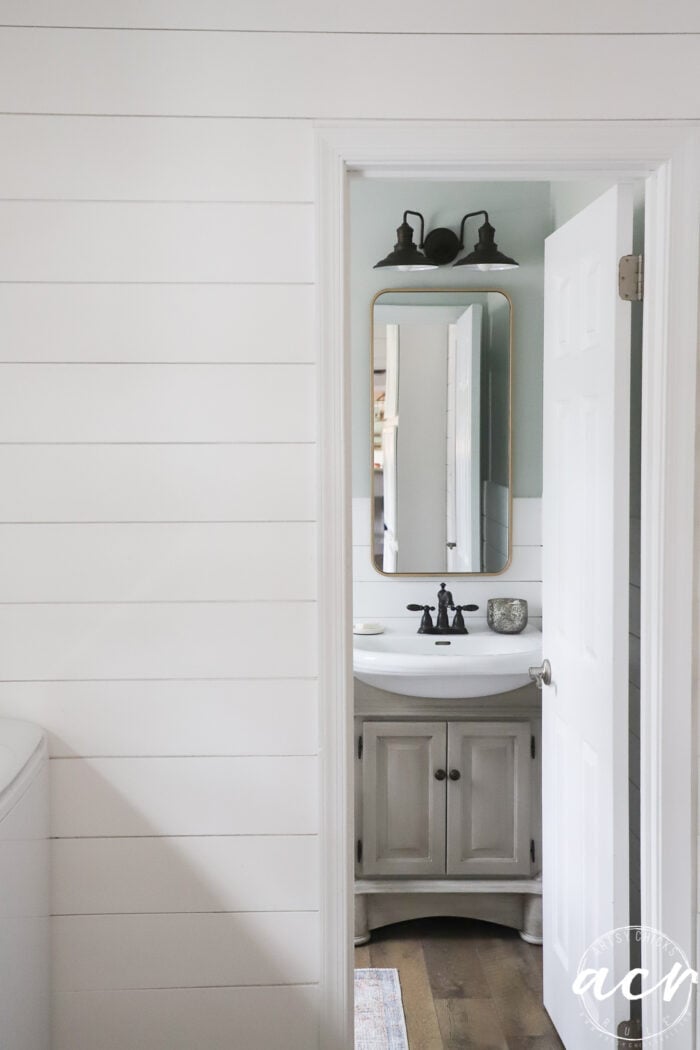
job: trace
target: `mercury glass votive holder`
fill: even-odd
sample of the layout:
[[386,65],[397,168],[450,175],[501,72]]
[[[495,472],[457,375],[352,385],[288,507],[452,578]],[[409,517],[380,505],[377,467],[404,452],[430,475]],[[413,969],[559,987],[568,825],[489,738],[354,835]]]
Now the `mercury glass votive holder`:
[[526,600],[515,598],[494,598],[487,601],[487,621],[489,628],[497,633],[510,634],[516,634],[522,632],[528,623],[528,604]]

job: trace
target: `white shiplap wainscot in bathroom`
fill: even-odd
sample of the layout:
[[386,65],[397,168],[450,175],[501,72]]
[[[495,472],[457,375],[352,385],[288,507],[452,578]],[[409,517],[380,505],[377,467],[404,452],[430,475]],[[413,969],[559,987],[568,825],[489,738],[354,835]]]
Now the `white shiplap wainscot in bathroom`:
[[[541,627],[541,524],[542,502],[540,498],[514,498],[513,503],[513,544],[511,566],[500,576],[453,578],[450,588],[459,603],[474,603],[480,606],[478,612],[464,614],[464,618],[485,621],[487,599],[493,597],[521,597],[528,601],[530,622]],[[376,572],[371,562],[369,540],[370,518],[370,498],[355,497],[353,501],[353,614],[356,621],[380,621],[387,626],[405,626],[406,621],[419,621],[419,615],[406,610],[408,603],[434,603],[443,576],[419,577],[402,576],[392,579]]]
[[[313,274],[312,135],[306,122],[0,117],[0,322],[0,712],[33,720],[49,729],[52,759],[54,1049],[59,1050],[182,1050],[193,1047],[283,1050],[317,1045],[318,932],[315,395]],[[268,250],[278,236],[295,247],[292,254]]]

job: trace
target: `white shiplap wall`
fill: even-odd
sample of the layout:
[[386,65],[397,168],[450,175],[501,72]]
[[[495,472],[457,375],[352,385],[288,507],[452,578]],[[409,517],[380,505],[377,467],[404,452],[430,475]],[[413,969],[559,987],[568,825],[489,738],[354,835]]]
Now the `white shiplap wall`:
[[[316,543],[312,141],[306,122],[0,117],[0,480],[0,711],[44,724],[52,736],[55,1050],[94,1050],[97,1031],[101,1048],[190,1048],[257,1047],[313,1046],[316,1041],[318,866],[317,718],[315,633]],[[293,252],[270,251],[273,243],[293,246]]]
[[[54,801],[55,1050],[181,1049],[308,1050],[317,1045],[317,718],[314,589],[316,504],[314,454],[312,118],[585,119],[697,117],[698,7],[688,0],[659,5],[631,3],[467,5],[451,1],[338,5],[177,0],[0,0],[0,619],[0,711],[44,723],[51,731]],[[475,83],[483,70],[490,90],[463,92],[464,69]],[[596,69],[596,77],[570,77],[571,68]],[[416,93],[414,69],[432,69]]]

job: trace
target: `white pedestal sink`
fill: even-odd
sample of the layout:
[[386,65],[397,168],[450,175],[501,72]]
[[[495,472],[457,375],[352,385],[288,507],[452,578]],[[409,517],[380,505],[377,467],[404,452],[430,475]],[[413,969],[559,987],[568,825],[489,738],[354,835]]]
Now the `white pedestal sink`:
[[519,635],[496,634],[483,625],[470,626],[468,635],[421,635],[407,625],[406,630],[386,629],[382,635],[354,635],[353,658],[354,675],[362,682],[390,692],[419,697],[454,698],[487,696],[517,689],[530,682],[528,667],[542,663],[542,637],[539,629],[530,625]]

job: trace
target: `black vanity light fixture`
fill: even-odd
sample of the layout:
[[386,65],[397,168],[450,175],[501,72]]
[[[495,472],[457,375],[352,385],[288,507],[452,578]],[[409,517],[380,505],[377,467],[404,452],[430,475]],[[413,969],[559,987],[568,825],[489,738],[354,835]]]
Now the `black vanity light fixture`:
[[[429,258],[423,250],[426,246],[424,240],[424,218],[421,213],[407,209],[403,214],[403,221],[397,229],[397,241],[392,252],[375,264],[374,268],[384,268],[402,271],[418,271],[434,269],[441,265],[431,257]],[[417,248],[413,242],[413,228],[407,221],[408,214],[420,218],[420,241]],[[445,231],[453,236],[452,231]]]
[[[516,268],[518,263],[499,251],[494,241],[495,229],[490,225],[487,211],[470,212],[462,218],[459,237],[449,228],[436,228],[424,236],[424,217],[420,212],[405,210],[402,223],[397,229],[397,241],[392,252],[375,264],[374,268],[384,268],[402,271],[419,271],[433,269],[452,262],[464,247],[464,231],[466,222],[469,218],[479,215],[485,216],[486,221],[478,230],[478,239],[473,252],[453,264],[483,271]],[[420,218],[420,241],[417,247],[413,242],[413,228],[407,221],[408,214]]]
[[461,221],[459,247],[461,251],[464,247],[464,233],[466,221],[472,217],[480,215],[485,216],[485,222],[478,229],[478,242],[471,253],[454,263],[455,267],[461,266],[481,271],[503,270],[517,268],[519,264],[513,259],[500,252],[495,241],[495,228],[489,223],[488,213],[483,210],[466,214]]

